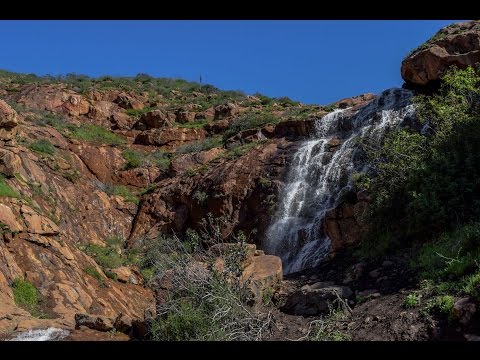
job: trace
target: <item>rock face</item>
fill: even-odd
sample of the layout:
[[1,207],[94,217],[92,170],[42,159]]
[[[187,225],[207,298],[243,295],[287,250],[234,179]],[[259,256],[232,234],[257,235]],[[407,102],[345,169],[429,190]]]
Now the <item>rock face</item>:
[[370,199],[361,192],[358,194],[354,194],[353,199],[344,202],[337,207],[327,212],[324,221],[324,228],[327,235],[331,241],[332,252],[334,253],[339,250],[358,243],[367,229],[367,225],[364,220]]
[[432,81],[439,80],[448,68],[453,65],[462,68],[480,63],[480,21],[476,21],[464,22],[451,25],[442,29],[435,35],[411,54],[402,62],[401,73],[402,77],[407,83],[411,83],[417,85],[425,85]]

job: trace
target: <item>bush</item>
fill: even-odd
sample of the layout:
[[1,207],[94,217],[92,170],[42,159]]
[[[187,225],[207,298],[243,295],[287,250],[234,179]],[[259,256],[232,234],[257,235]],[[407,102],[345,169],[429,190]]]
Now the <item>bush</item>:
[[268,124],[275,124],[279,122],[280,118],[273,115],[273,114],[266,112],[262,112],[258,113],[251,113],[242,115],[236,118],[231,122],[226,130],[223,135],[223,140],[225,143],[228,139],[242,131],[255,128],[261,127]]
[[10,187],[6,182],[5,175],[1,173],[0,174],[0,197],[9,197],[16,198],[20,196],[17,192]]
[[149,153],[130,149],[122,151],[122,155],[126,161],[125,169],[130,169],[140,167],[145,167],[156,166],[162,169],[167,169],[170,164],[170,159],[169,154],[163,151],[157,151]]
[[83,124],[79,127],[69,126],[68,128],[73,138],[95,144],[118,145],[124,144],[125,140],[120,136],[104,128],[99,126],[86,124]]
[[104,281],[101,275],[96,269],[94,266],[87,266],[85,269],[85,271],[86,273],[94,278],[100,282]]
[[[220,238],[221,224],[211,217],[203,223],[207,226],[202,232],[189,231],[184,241],[175,236],[168,238],[162,237],[157,240],[154,245],[150,242],[143,267],[153,268],[157,278],[170,273],[174,286],[170,291],[165,303],[159,306],[157,314],[161,314],[151,324],[150,333],[153,340],[260,340],[270,327],[270,317],[256,312],[248,306],[249,299],[248,282],[242,283],[240,277],[242,270],[241,264],[246,253],[243,243],[244,237],[239,235],[237,243],[224,255],[225,265],[223,270],[216,269],[213,265],[215,259],[212,254],[203,249],[202,243],[214,243]],[[198,261],[208,265],[206,269]]]
[[435,313],[439,313],[445,315],[450,315],[452,312],[454,304],[454,299],[452,296],[448,295],[443,295],[445,296],[438,296],[428,302],[427,309],[430,312]]
[[37,308],[38,304],[38,291],[34,285],[26,280],[19,278],[15,278],[12,284],[12,288],[14,297],[15,304],[21,307],[30,312],[34,312]]
[[29,148],[34,151],[41,154],[54,155],[56,151],[56,149],[52,143],[47,139],[42,139],[32,142],[29,146]]
[[[443,77],[440,91],[430,96],[420,95],[415,98],[418,121],[427,130],[421,134],[414,129],[404,128],[388,134],[381,148],[369,149],[367,151],[378,175],[372,182],[373,205],[370,217],[371,232],[388,231],[397,239],[406,245],[415,240],[442,233],[480,217],[480,211],[480,123],[477,119],[480,115],[480,78],[473,68],[460,69],[452,68]],[[460,263],[454,262],[451,267],[462,267]]]
[[416,294],[413,293],[408,295],[407,296],[404,301],[403,306],[406,308],[412,308],[417,307],[420,303],[420,296]]
[[105,191],[107,194],[121,196],[126,202],[130,202],[135,204],[138,205],[140,201],[140,199],[130,191],[128,187],[121,185],[107,185]]

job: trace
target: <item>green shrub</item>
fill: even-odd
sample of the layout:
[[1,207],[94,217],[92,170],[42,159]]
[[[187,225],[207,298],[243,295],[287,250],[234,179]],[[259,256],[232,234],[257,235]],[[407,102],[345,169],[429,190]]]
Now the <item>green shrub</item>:
[[427,309],[429,312],[438,313],[445,315],[450,315],[453,309],[454,303],[454,299],[452,296],[448,295],[444,295],[442,296],[438,296],[429,301],[428,306],[427,304]]
[[208,121],[206,120],[198,120],[189,123],[177,124],[177,127],[182,128],[197,129],[204,128],[208,123]]
[[176,149],[176,153],[181,154],[196,152],[204,151],[209,150],[216,147],[222,146],[222,143],[221,138],[217,137],[211,137],[196,142],[190,143],[183,145]]
[[224,156],[228,159],[234,159],[238,158],[242,156],[257,146],[260,142],[261,141],[254,141],[249,143],[241,145],[238,145],[230,149],[229,150]]
[[79,127],[70,126],[68,127],[73,138],[95,144],[118,145],[124,144],[125,140],[120,136],[102,127],[94,125],[87,124],[83,124]]
[[0,197],[9,197],[16,198],[20,196],[20,195],[7,184],[5,180],[5,175],[1,173],[0,174]]
[[223,136],[223,140],[225,143],[228,139],[244,130],[262,127],[268,124],[275,124],[280,122],[280,118],[273,115],[273,114],[266,112],[262,112],[258,113],[250,113],[241,115],[230,122],[228,127]]
[[101,275],[96,269],[95,267],[90,265],[85,268],[85,272],[89,275],[91,276],[100,282],[104,280],[103,279]]
[[149,107],[145,107],[141,109],[127,109],[125,112],[126,114],[130,116],[137,117],[143,114],[152,110],[154,110],[153,109]]
[[[370,215],[371,231],[375,232],[387,230],[399,241],[408,246],[413,241],[441,233],[478,218],[480,214],[480,166],[480,129],[478,100],[480,96],[480,76],[471,67],[461,70],[451,67],[443,77],[440,90],[432,95],[418,95],[415,99],[418,122],[430,126],[430,131],[424,135],[413,129],[403,128],[387,135],[382,147],[377,148],[369,144],[364,144],[378,175],[372,182],[373,202]],[[455,261],[451,262],[449,271],[453,273],[461,273],[470,262],[467,258],[465,264]]]
[[140,199],[129,190],[129,188],[123,185],[108,185],[106,189],[107,194],[121,196],[126,202],[130,202],[135,204],[138,205],[140,201]]
[[145,167],[156,166],[162,169],[167,169],[171,162],[169,154],[163,151],[148,152],[144,152],[131,149],[127,149],[122,152],[122,155],[126,161],[125,169],[130,169],[140,167]]
[[142,164],[142,156],[140,152],[129,149],[122,151],[122,155],[127,162],[125,166],[126,169],[130,169],[140,167]]
[[12,289],[13,291],[15,304],[21,307],[30,312],[35,310],[38,305],[38,291],[34,285],[26,280],[19,278],[15,278],[12,284]]
[[404,301],[403,306],[406,308],[412,308],[417,307],[420,303],[420,296],[417,294],[414,293],[407,295]]
[[[248,283],[239,282],[242,271],[241,263],[245,258],[244,236],[237,237],[240,241],[231,245],[224,255],[225,265],[222,271],[212,267],[215,259],[201,244],[218,244],[221,234],[222,222],[210,217],[204,223],[204,230],[200,232],[189,231],[184,242],[176,236],[167,238],[163,236],[153,242],[149,242],[149,248],[145,254],[143,268],[152,269],[158,277],[171,273],[175,287],[170,290],[165,303],[158,308],[159,316],[151,322],[150,333],[153,340],[259,340],[270,328],[269,316],[263,317],[248,305],[249,299]],[[208,269],[198,266],[198,258],[208,264]]]
[[47,139],[42,139],[32,142],[29,146],[29,148],[34,151],[41,154],[54,155],[56,151],[56,149],[52,143]]

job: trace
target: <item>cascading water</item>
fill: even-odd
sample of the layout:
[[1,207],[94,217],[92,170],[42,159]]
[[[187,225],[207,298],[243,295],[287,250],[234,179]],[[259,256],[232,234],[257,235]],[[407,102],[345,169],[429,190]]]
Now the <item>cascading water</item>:
[[314,138],[303,142],[294,155],[288,172],[285,185],[281,191],[279,207],[267,232],[264,246],[267,253],[274,254],[281,257],[285,274],[291,273],[318,265],[329,251],[330,241],[323,231],[322,225],[326,212],[337,206],[340,194],[351,187],[350,178],[352,173],[365,171],[369,168],[359,144],[360,140],[372,145],[379,144],[388,130],[399,125],[414,115],[414,109],[411,103],[412,92],[404,89],[388,89],[353,115],[349,109],[333,111],[317,121]]

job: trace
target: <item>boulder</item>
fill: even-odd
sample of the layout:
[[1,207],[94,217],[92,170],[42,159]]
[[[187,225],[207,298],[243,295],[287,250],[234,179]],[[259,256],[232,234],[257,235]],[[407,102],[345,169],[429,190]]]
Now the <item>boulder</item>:
[[285,304],[281,310],[288,314],[307,316],[312,316],[324,313],[328,313],[329,309],[329,306],[337,307],[339,303],[338,298],[343,300],[351,298],[353,294],[352,290],[348,287],[344,286],[329,286],[321,288],[313,288],[309,286],[304,286],[289,296]]
[[213,160],[218,157],[218,155],[225,151],[221,148],[212,148],[212,149],[204,151],[192,153],[184,154],[174,158],[171,163],[169,169],[169,174],[173,177],[197,166],[203,165]]
[[141,115],[138,122],[134,126],[134,128],[142,130],[151,129],[157,129],[169,127],[173,125],[172,121],[166,113],[160,110],[152,110]]
[[442,77],[450,66],[454,65],[460,68],[464,68],[480,63],[480,20],[464,22],[453,24],[442,29],[426,42],[417,49],[402,62],[401,71],[402,78],[408,83],[419,85],[425,85]]
[[466,297],[458,300],[454,303],[453,314],[460,323],[465,325],[468,324],[476,312],[476,306],[472,299],[468,297]]
[[20,157],[11,151],[0,149],[0,173],[2,173],[8,177],[13,177],[17,173],[19,173],[22,167],[21,161]]
[[138,271],[134,271],[134,270],[126,266],[121,266],[123,267],[115,268],[110,271],[116,275],[119,282],[136,284],[137,285],[143,283],[142,278]]
[[9,130],[17,126],[18,124],[18,116],[16,111],[9,105],[4,101],[0,99],[0,128],[3,128]]
[[196,114],[194,112],[186,111],[180,111],[176,113],[176,121],[179,123],[190,123],[195,121]]
[[129,95],[122,93],[123,94],[119,94],[113,102],[117,104],[119,106],[124,109],[131,109],[140,110],[144,108],[144,107],[143,103]]
[[235,116],[237,114],[238,114],[239,110],[238,106],[232,103],[225,103],[227,104],[218,105],[218,106],[214,108],[215,112],[214,119],[217,120],[223,119],[223,118]]
[[88,314],[77,313],[75,316],[75,328],[78,329],[83,326],[95,330],[105,332],[110,331],[114,329],[114,320],[104,316],[92,315]]

